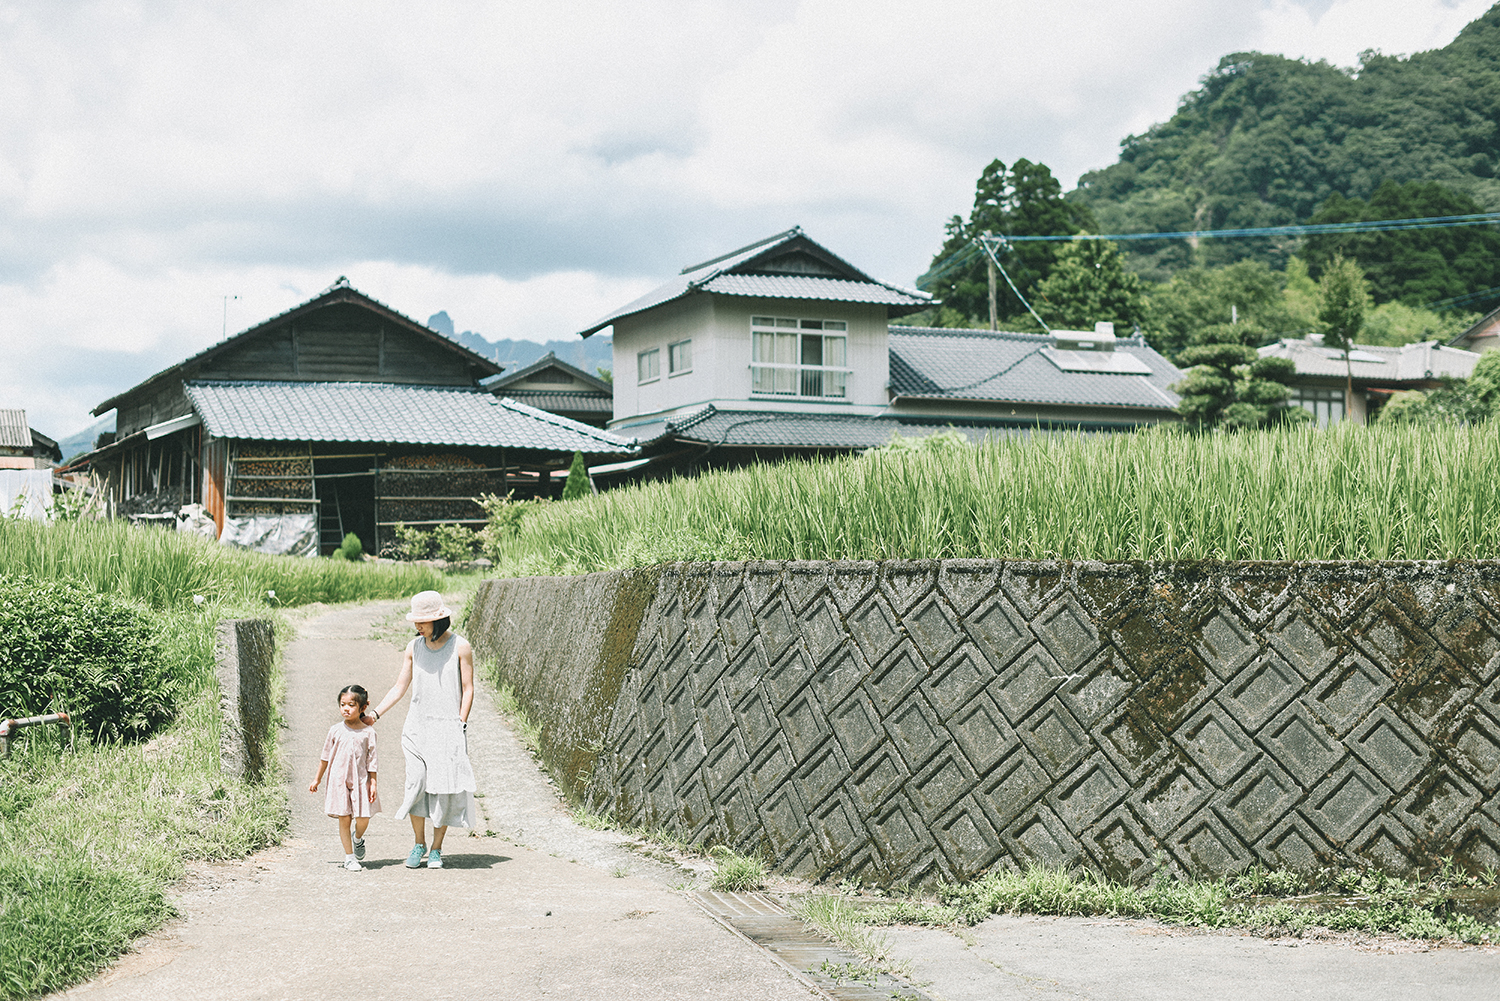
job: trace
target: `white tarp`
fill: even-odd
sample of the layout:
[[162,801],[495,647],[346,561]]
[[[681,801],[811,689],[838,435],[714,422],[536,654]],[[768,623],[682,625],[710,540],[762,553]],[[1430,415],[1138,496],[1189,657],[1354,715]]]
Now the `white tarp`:
[[318,529],[315,513],[300,514],[266,515],[227,518],[219,542],[271,554],[284,555],[318,556]]
[[15,516],[38,520],[46,520],[52,497],[52,471],[48,469],[0,469],[0,516]]

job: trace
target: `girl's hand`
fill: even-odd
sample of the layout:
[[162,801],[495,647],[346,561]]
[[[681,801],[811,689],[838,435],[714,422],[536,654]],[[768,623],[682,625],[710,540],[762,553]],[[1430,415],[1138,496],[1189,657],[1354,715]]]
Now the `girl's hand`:
[[308,790],[310,793],[314,793],[317,791],[319,783],[317,779],[309,785]]
[[369,801],[372,802],[376,799],[377,791],[377,782],[375,778],[371,778],[368,783]]

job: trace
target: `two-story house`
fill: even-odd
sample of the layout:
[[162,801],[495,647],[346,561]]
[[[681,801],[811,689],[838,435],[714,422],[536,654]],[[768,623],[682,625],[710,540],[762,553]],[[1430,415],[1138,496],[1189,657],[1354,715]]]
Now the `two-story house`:
[[1123,429],[1176,418],[1177,397],[1169,388],[1183,374],[1138,338],[1116,338],[1105,323],[1098,331],[1039,334],[892,326],[891,321],[932,307],[928,294],[875,279],[795,228],[689,268],[665,284],[579,331],[585,337],[612,326],[614,359],[613,414],[608,429],[637,440],[656,468],[636,475],[875,447],[898,435],[914,437],[956,426],[974,439],[1046,428]]

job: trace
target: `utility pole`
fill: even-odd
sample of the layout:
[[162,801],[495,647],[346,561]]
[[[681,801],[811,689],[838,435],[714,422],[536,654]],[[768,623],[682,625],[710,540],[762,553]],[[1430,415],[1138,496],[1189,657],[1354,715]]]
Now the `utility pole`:
[[227,339],[227,304],[229,300],[233,299],[237,300],[240,296],[227,294],[222,297],[223,301],[222,327],[221,332],[221,339]]
[[997,278],[995,265],[993,261],[987,259],[988,296],[990,331],[998,331],[997,284]]

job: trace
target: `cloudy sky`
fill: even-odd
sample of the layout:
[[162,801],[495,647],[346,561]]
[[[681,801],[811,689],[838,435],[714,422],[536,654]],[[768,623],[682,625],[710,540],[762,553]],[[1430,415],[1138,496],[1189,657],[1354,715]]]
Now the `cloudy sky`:
[[491,339],[565,337],[680,268],[794,225],[885,280],[911,282],[939,247],[944,218],[967,211],[978,172],[993,158],[1041,160],[1070,188],[1081,172],[1113,162],[1120,140],[1170,116],[1178,99],[1227,52],[1258,50],[1352,65],[1365,48],[1403,54],[1443,46],[1491,0],[925,0],[692,0],[464,2],[36,2],[0,2],[0,406],[26,407],[33,427],[58,438],[87,426],[93,405],[216,341],[313,296],[339,277],[420,321],[439,310]]

